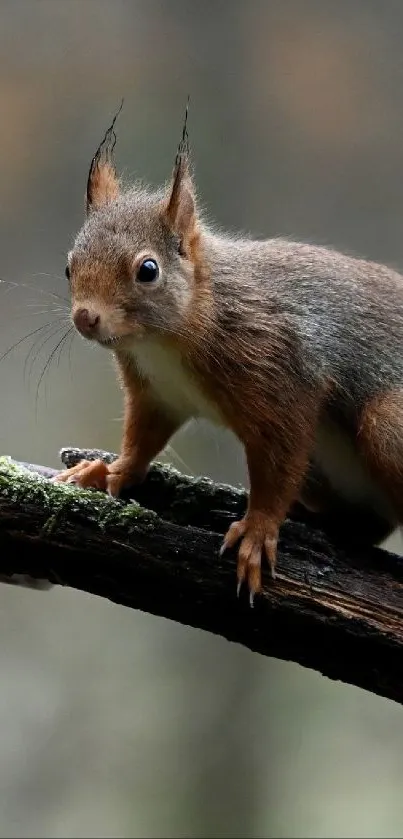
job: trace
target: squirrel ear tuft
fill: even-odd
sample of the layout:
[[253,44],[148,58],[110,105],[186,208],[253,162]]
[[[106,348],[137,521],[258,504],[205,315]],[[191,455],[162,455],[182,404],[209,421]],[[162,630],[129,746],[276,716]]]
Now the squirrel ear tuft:
[[178,147],[170,190],[164,213],[167,221],[172,230],[184,239],[192,234],[196,221],[196,215],[195,192],[190,171],[189,156],[189,146],[187,128],[187,122],[189,101],[188,99],[181,142]]
[[91,162],[90,168],[87,181],[86,198],[86,208],[87,214],[92,211],[98,209],[105,204],[110,202],[117,198],[119,194],[119,180],[117,176],[113,160],[113,154],[116,143],[115,123],[120,112],[123,106],[123,100],[110,126],[107,130]]

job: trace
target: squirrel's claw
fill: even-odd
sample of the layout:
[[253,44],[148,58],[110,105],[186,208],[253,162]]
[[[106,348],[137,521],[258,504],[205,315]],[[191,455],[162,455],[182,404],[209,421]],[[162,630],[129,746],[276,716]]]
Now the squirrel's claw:
[[220,550],[220,556],[229,548],[234,546],[241,539],[238,553],[237,574],[237,597],[239,597],[243,582],[247,583],[249,591],[249,605],[253,608],[255,595],[260,593],[262,588],[261,577],[261,564],[262,552],[266,555],[271,571],[271,577],[275,579],[275,567],[278,526],[270,519],[260,513],[256,514],[250,512],[242,520],[232,523],[227,533]]
[[[254,608],[254,603],[255,593],[253,590],[249,590],[249,604],[250,608]],[[238,581],[237,586],[237,598],[239,598],[243,582],[244,581]]]

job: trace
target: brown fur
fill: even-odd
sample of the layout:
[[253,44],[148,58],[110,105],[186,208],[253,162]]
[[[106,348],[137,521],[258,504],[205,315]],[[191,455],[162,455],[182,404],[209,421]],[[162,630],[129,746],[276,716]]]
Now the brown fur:
[[176,170],[174,176],[171,190],[165,211],[167,220],[169,225],[183,240],[181,244],[182,249],[185,253],[192,250],[192,243],[196,222],[195,207],[192,184],[186,160],[180,159]]
[[108,160],[101,165],[97,163],[94,166],[87,197],[88,203],[88,208],[94,209],[98,209],[104,204],[112,201],[116,199],[119,193],[119,183],[113,166]]

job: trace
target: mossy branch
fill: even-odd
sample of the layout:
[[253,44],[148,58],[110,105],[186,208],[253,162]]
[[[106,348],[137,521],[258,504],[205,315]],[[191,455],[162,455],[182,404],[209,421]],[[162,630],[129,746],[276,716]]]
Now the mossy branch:
[[[246,500],[245,492],[204,479],[187,478],[167,466],[154,465],[144,485],[127,494],[129,499],[114,500],[99,492],[79,490],[72,485],[50,483],[53,470],[0,458],[0,576],[7,581],[43,580],[89,592],[119,603],[218,634],[260,653],[294,661],[319,671],[331,678],[350,683],[403,703],[403,560],[377,548],[364,553],[353,547],[346,551],[332,543],[302,515],[287,521],[282,528],[279,548],[277,580],[273,583],[267,573],[264,592],[251,610],[246,597],[236,598],[234,551],[220,559],[217,551],[229,522],[244,512]],[[62,451],[62,461],[69,466],[83,457],[113,459],[116,455],[68,449]]]

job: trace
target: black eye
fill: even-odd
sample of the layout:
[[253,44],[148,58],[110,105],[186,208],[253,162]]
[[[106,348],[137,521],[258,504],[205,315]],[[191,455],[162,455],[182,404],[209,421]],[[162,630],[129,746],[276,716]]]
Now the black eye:
[[68,265],[67,265],[65,269],[65,275],[68,281],[69,279],[70,281],[70,269]]
[[142,283],[147,283],[154,282],[158,278],[159,274],[159,269],[157,263],[152,259],[146,259],[140,266],[137,273],[137,280]]

